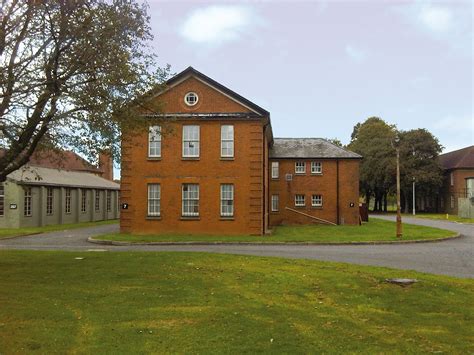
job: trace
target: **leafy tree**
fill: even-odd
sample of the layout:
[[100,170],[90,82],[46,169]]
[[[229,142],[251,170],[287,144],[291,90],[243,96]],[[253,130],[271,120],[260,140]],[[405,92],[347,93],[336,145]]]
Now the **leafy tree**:
[[337,138],[326,138],[326,140],[335,145],[339,147],[344,147],[344,146],[341,141]]
[[352,134],[352,139],[347,148],[363,156],[360,168],[360,185],[361,193],[366,196],[366,201],[369,205],[372,194],[375,198],[374,210],[382,211],[383,207],[386,211],[387,199],[388,193],[394,182],[395,162],[395,151],[392,145],[396,133],[396,129],[394,125],[390,125],[380,118],[376,117],[370,117],[364,122],[356,125]]
[[433,196],[442,184],[442,170],[438,163],[438,157],[441,152],[443,147],[439,143],[438,139],[425,129],[415,129],[413,130],[400,132],[400,156],[401,186],[405,211],[407,214],[412,206],[412,186],[413,180],[415,180],[418,196]]
[[360,123],[358,123],[353,127],[353,131],[351,135],[351,141],[355,141],[353,140],[357,139],[358,133],[359,130],[362,124],[362,123],[358,122]]
[[[0,148],[4,149],[0,161],[0,182],[5,180],[7,175],[27,163],[32,153],[39,147],[67,147],[83,153],[89,157],[96,156],[99,150],[111,148],[118,153],[120,129],[124,127],[143,127],[144,120],[138,113],[155,112],[158,108],[153,106],[143,95],[158,84],[162,83],[168,74],[168,68],[157,68],[154,54],[146,52],[146,44],[152,38],[145,6],[132,0],[30,1],[25,0],[0,0]],[[125,105],[133,100],[135,109]]]

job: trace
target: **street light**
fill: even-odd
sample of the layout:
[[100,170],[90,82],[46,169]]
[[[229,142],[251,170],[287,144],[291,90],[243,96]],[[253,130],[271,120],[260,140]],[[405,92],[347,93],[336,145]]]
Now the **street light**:
[[[416,209],[415,205],[416,201],[415,192],[415,177],[413,176],[412,180],[413,198],[412,202],[413,206],[412,211],[414,217],[416,214]],[[413,145],[412,149],[413,159],[415,159],[416,151],[415,153],[415,148]]]
[[399,163],[400,157],[400,146],[399,148],[400,139],[398,133],[397,133],[394,139],[394,140],[393,144],[396,150],[396,174],[397,196],[397,206],[396,229],[396,237],[401,239],[402,235],[402,225],[401,214],[400,191],[400,161]]

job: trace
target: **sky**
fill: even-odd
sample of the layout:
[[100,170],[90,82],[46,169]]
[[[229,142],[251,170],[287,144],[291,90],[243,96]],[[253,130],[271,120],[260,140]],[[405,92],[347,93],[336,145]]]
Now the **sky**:
[[426,128],[438,138],[446,152],[474,144],[473,91],[473,5],[471,1],[312,1],[206,2],[158,1],[148,0],[150,21],[154,38],[151,49],[157,54],[160,67],[170,63],[172,72],[177,73],[191,66],[269,111],[275,137],[311,137],[338,138],[346,145],[349,141],[354,125],[372,116],[378,116],[402,130]]

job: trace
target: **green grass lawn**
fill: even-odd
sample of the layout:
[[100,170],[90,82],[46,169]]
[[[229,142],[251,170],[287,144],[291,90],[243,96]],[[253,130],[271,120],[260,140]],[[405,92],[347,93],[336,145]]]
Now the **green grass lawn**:
[[[474,218],[461,218],[458,216],[449,214],[447,219],[446,214],[440,213],[416,213],[415,217],[418,218],[449,221],[453,222],[468,223],[474,223]],[[396,210],[392,211],[391,212],[389,208],[389,212],[385,213],[386,212],[368,212],[374,215],[384,215],[395,216]],[[402,213],[402,217],[414,217],[412,213]]]
[[[456,278],[383,268],[303,260],[194,253],[124,253],[0,251],[0,353],[108,353],[112,354],[147,353],[361,353],[421,353],[436,352],[466,354],[474,352],[474,280]],[[406,288],[386,283],[385,278],[404,277],[417,278],[419,282]]]
[[[446,218],[446,214],[428,213],[417,213],[415,217],[420,218],[432,219],[437,220],[446,220],[455,222],[466,223],[474,223],[474,218],[461,218],[456,215],[448,215],[448,219]],[[411,214],[403,214],[408,217],[413,217],[413,215]]]
[[118,220],[106,220],[108,221],[87,222],[71,224],[54,225],[50,225],[42,227],[20,228],[0,228],[0,239],[9,237],[26,235],[40,233],[56,231],[74,229],[107,224],[111,224],[118,223]]
[[[255,242],[259,243],[300,242],[324,243],[331,242],[338,243],[359,242],[382,241],[396,241],[395,230],[396,232],[395,223],[378,219],[371,219],[369,223],[365,223],[361,226],[339,226],[317,225],[295,226],[281,226],[274,228],[273,235],[260,236],[236,235],[238,236],[199,235],[168,234],[156,235],[109,234],[96,237],[95,239],[134,242],[185,242],[189,241],[208,242]],[[404,234],[402,240],[420,240],[441,238],[455,235],[455,232],[428,227],[404,224]]]

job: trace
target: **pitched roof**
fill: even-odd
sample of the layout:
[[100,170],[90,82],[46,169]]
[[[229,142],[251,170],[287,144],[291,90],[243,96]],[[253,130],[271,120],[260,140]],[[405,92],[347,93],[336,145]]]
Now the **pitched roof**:
[[189,77],[193,76],[220,91],[226,95],[230,96],[231,98],[249,108],[253,111],[261,115],[270,118],[270,113],[266,110],[247,99],[228,88],[211,78],[202,73],[190,66],[178,74],[177,74],[166,82],[166,86],[171,87],[183,81]]
[[93,173],[81,171],[70,171],[58,169],[27,165],[11,173],[7,177],[7,179],[19,183],[30,185],[55,186],[89,188],[112,189],[116,190],[120,189],[120,185],[112,181],[103,178]]
[[270,158],[329,158],[352,159],[362,159],[360,155],[340,147],[322,138],[275,138],[273,146],[270,151]]
[[42,150],[34,152],[29,161],[29,165],[34,166],[67,170],[74,171],[85,171],[98,173],[102,172],[98,168],[87,161],[75,153],[71,151],[60,151],[60,152],[52,150]]
[[439,156],[439,162],[442,168],[447,170],[452,169],[466,168],[470,168],[474,169],[474,145],[464,148],[443,154]]

